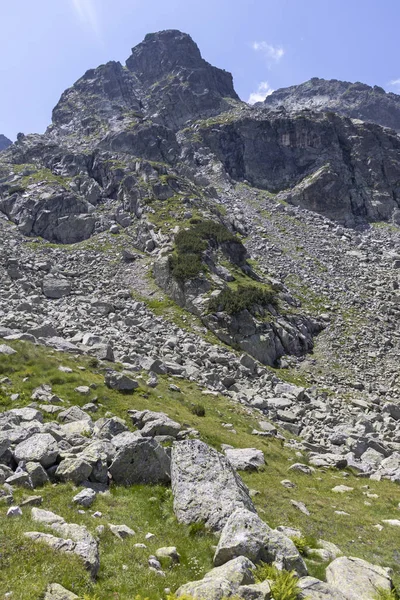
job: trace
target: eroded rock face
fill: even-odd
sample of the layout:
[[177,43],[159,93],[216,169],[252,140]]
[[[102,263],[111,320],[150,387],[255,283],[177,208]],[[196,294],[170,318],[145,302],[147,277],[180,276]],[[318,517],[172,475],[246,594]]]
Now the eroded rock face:
[[197,522],[203,522],[212,530],[221,531],[233,510],[240,508],[245,508],[251,512],[256,512],[249,495],[248,489],[225,457],[203,442],[196,440],[186,440],[174,444],[172,451],[171,470],[171,480],[174,499],[174,511],[179,521],[187,524]]
[[[349,227],[370,221],[388,220],[399,204],[398,175],[400,171],[400,161],[399,157],[400,141],[395,133],[373,124],[355,122],[335,114],[307,113],[283,115],[260,109],[258,113],[250,112],[239,118],[221,124],[218,128],[205,127],[200,131],[204,142],[215,154],[231,177],[237,180],[246,180],[252,185],[278,194],[282,200],[322,214]],[[384,165],[387,160],[391,163],[386,172]]]

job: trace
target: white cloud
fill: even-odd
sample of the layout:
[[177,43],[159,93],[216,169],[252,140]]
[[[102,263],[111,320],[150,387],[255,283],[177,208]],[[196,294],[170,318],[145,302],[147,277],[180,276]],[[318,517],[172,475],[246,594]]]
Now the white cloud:
[[258,85],[257,90],[251,93],[247,102],[250,104],[255,104],[256,102],[260,102],[264,100],[268,96],[273,93],[274,90],[272,89],[267,81],[263,81],[265,82],[262,82]]
[[274,63],[278,63],[281,60],[285,53],[284,49],[280,46],[274,46],[264,41],[259,42],[253,42],[252,45],[253,50],[257,52],[261,52],[264,56],[269,66]]
[[389,83],[390,86],[394,88],[398,92],[400,92],[400,77],[399,79],[391,80]]
[[99,22],[94,0],[71,0],[73,8],[79,20],[84,27],[91,29],[96,36],[100,37],[100,29]]

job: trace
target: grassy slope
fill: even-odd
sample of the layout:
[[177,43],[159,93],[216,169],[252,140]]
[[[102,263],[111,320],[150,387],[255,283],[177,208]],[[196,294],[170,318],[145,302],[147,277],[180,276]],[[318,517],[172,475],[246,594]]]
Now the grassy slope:
[[[264,451],[267,463],[264,473],[242,474],[247,486],[260,491],[254,499],[261,516],[272,526],[283,524],[301,528],[305,535],[328,540],[338,544],[344,553],[394,568],[396,581],[400,584],[400,555],[396,528],[385,527],[381,533],[373,527],[383,519],[399,518],[400,488],[389,482],[373,482],[335,471],[318,471],[312,477],[288,472],[291,463],[303,460],[277,440],[266,440],[249,434],[257,422],[249,411],[226,398],[204,395],[196,384],[179,379],[172,380],[181,387],[182,393],[172,392],[168,387],[172,378],[161,378],[156,390],[148,389],[143,380],[140,389],[128,397],[109,390],[104,386],[102,369],[91,366],[90,360],[82,357],[77,358],[25,343],[12,342],[17,354],[10,357],[0,356],[0,377],[9,377],[12,384],[2,384],[0,396],[0,411],[12,408],[9,393],[19,392],[21,396],[16,406],[29,405],[31,391],[41,383],[51,383],[54,392],[67,402],[83,405],[96,395],[101,406],[95,418],[102,416],[108,411],[125,418],[128,408],[161,410],[182,423],[192,426],[200,431],[202,439],[219,449],[222,442],[239,447],[256,447]],[[25,508],[22,519],[6,519],[6,506],[0,504],[0,596],[11,589],[16,600],[39,599],[48,582],[58,582],[82,596],[86,593],[88,598],[128,600],[138,594],[157,599],[167,586],[174,591],[181,583],[201,577],[212,565],[213,545],[216,539],[211,535],[191,535],[191,528],[178,524],[173,516],[170,489],[159,486],[114,487],[108,495],[98,496],[91,508],[81,516],[71,500],[76,491],[71,484],[60,484],[37,490],[44,498],[42,507],[60,514],[68,521],[84,524],[93,532],[100,523],[126,524],[136,531],[134,538],[120,542],[108,530],[100,537],[101,566],[97,583],[91,582],[78,558],[54,553],[45,546],[34,544],[23,538],[23,531],[38,530],[38,525],[30,522],[30,508]],[[166,579],[148,571],[147,559],[157,548],[166,545],[176,545],[181,556],[181,564],[171,569],[166,568]],[[290,504],[290,499],[302,500],[312,513],[308,518]],[[340,483],[354,487],[354,491],[343,496],[332,493],[331,488]],[[95,384],[90,396],[83,397],[74,391],[75,386]],[[204,404],[206,417],[197,417],[190,411],[192,404]],[[284,489],[279,481],[288,478],[298,486],[291,490]],[[322,577],[322,565],[309,564],[310,573]],[[74,372],[68,375],[57,370],[60,364],[71,367]],[[220,425],[227,422],[232,423],[238,433],[234,434]],[[366,484],[369,492],[379,494],[377,499],[369,499],[364,494]],[[16,501],[30,494],[25,490],[17,490]],[[134,549],[134,543],[147,544],[147,550]],[[144,540],[147,531],[157,535],[151,541]],[[336,509],[350,513],[349,517],[333,514]],[[93,518],[92,513],[97,510],[103,513],[102,519]]]

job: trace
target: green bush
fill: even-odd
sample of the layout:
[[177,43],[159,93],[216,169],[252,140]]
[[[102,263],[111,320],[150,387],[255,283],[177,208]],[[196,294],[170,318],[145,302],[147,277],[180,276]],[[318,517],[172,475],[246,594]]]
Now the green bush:
[[211,298],[208,306],[209,312],[215,312],[224,311],[231,315],[236,314],[246,309],[250,311],[257,305],[263,307],[270,305],[276,306],[277,302],[275,294],[272,289],[259,287],[252,285],[247,286],[239,285],[237,289],[226,288],[216,297]]
[[218,222],[206,220],[192,219],[190,228],[179,232],[176,236],[175,241],[175,252],[170,259],[170,266],[172,274],[178,280],[185,281],[194,278],[203,270],[204,266],[202,262],[202,254],[207,248],[210,241],[219,244],[230,242],[241,244],[240,240],[224,226]]
[[311,549],[318,548],[318,543],[315,537],[307,537],[302,536],[300,537],[295,537],[291,538],[294,544],[299,552],[303,556],[307,554],[307,550]]
[[194,406],[193,404],[190,410],[191,410],[192,414],[195,414],[196,416],[203,417],[205,416],[205,407],[201,404],[195,404]]
[[261,562],[254,571],[254,576],[257,583],[261,583],[267,579],[271,582],[271,590],[274,600],[297,600],[301,591],[298,585],[298,579],[292,572],[280,571],[274,566]]
[[203,270],[204,266],[199,255],[195,254],[172,254],[169,260],[171,272],[175,279],[182,281],[193,279]]
[[204,522],[200,521],[201,522],[196,522],[191,524],[189,527],[189,535],[190,537],[194,537],[203,536],[207,534],[207,530],[205,525]]

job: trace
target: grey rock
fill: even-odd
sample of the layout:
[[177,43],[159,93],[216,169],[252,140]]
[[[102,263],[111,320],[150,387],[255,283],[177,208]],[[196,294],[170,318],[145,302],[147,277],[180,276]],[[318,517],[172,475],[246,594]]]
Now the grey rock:
[[299,576],[307,575],[307,568],[293,542],[282,533],[272,529],[255,514],[247,510],[239,509],[232,513],[222,531],[214,557],[214,565],[221,565],[238,556],[245,556],[254,562],[275,562],[282,565],[285,570],[296,570]]
[[49,584],[47,588],[45,593],[44,600],[79,600],[77,595],[69,591],[57,583],[52,583],[54,584]]
[[249,495],[248,489],[226,458],[208,445],[198,440],[186,440],[182,442],[176,442],[172,448],[171,477],[172,488],[174,499],[174,511],[179,521],[187,524],[202,521],[212,530],[219,531],[223,528],[231,513],[238,508],[245,508],[252,512],[256,512]]
[[47,298],[54,299],[58,299],[70,295],[71,291],[71,286],[68,280],[48,275],[43,280],[42,289],[44,294]]
[[339,557],[329,564],[326,570],[326,579],[328,584],[340,590],[348,600],[358,600],[362,598],[366,600],[374,600],[376,596],[376,591],[378,587],[389,592],[392,588],[391,570],[367,562],[359,558],[347,557]]
[[349,598],[342,593],[339,589],[317,579],[313,577],[304,577],[299,580],[298,585],[301,591],[300,598],[307,600],[346,600]]
[[139,437],[120,447],[109,469],[111,476],[115,482],[124,485],[131,485],[135,483],[165,483],[170,481],[170,460],[164,449],[152,438]]
[[123,392],[131,392],[138,388],[139,384],[134,380],[127,376],[121,373],[115,371],[111,371],[106,374],[105,378],[105,382],[108,388]]
[[58,446],[54,438],[50,434],[42,433],[44,434],[39,433],[31,436],[31,437],[17,445],[14,451],[14,455],[17,461],[38,462],[45,468],[52,466],[56,462],[59,452]]
[[235,469],[239,470],[252,471],[262,469],[265,465],[265,459],[262,451],[254,448],[246,448],[242,449],[229,449],[225,450],[224,454]]
[[87,488],[85,488],[73,497],[73,501],[76,505],[77,504],[86,508],[91,506],[93,503],[96,497],[96,493],[93,489]]

